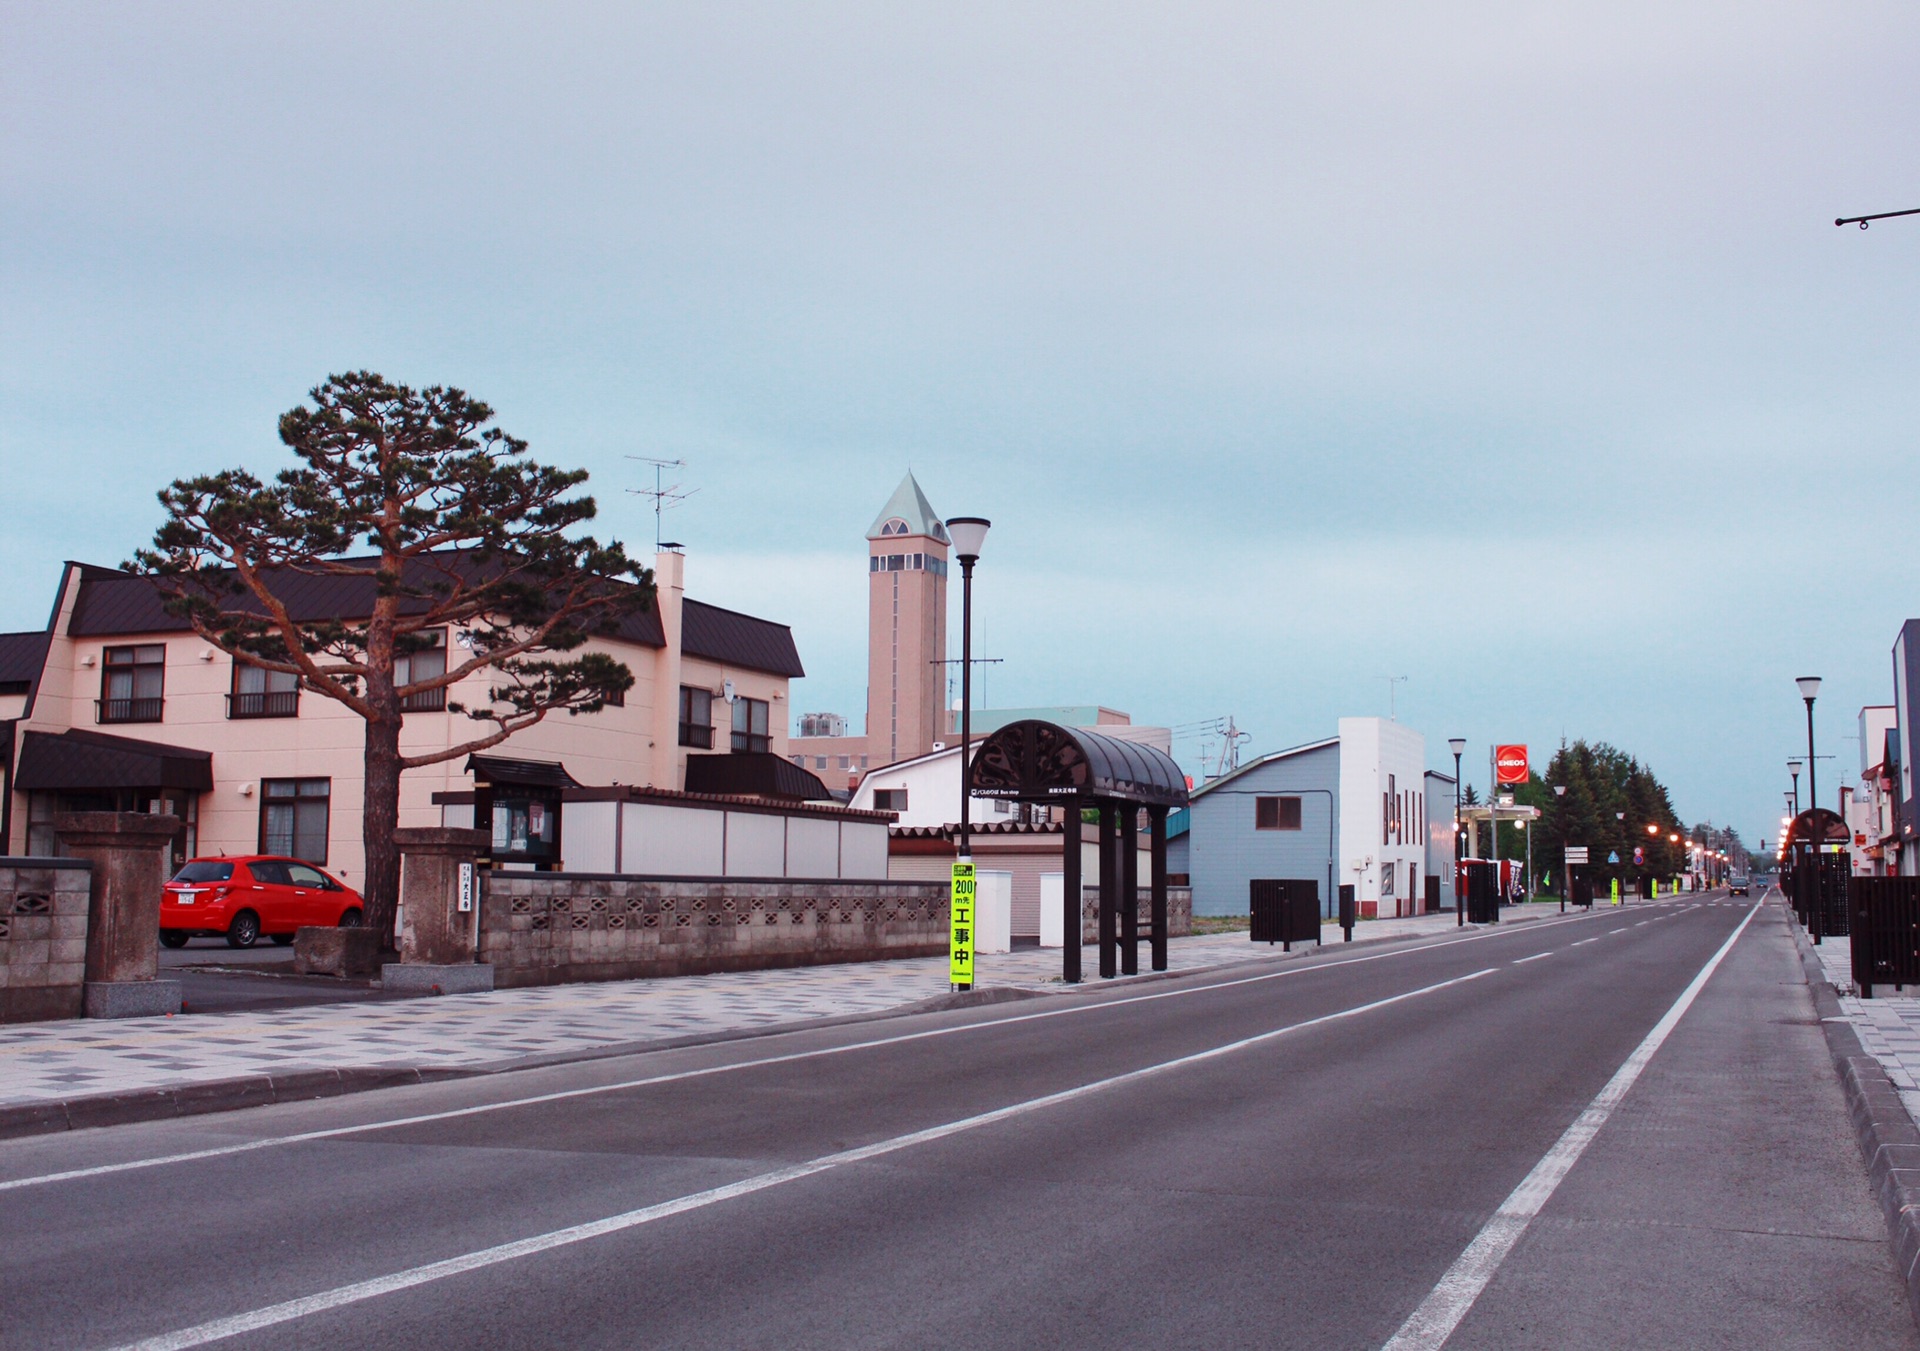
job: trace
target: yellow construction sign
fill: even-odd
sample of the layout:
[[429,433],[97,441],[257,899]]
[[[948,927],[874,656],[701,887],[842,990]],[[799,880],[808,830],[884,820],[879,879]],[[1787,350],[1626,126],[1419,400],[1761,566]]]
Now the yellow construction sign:
[[956,861],[952,867],[950,911],[950,980],[951,984],[971,987],[974,981],[976,880],[975,865],[970,861]]

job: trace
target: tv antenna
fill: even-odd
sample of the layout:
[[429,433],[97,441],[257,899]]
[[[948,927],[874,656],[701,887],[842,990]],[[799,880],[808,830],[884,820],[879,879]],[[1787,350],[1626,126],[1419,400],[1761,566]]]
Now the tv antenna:
[[1399,676],[1384,676],[1376,677],[1387,682],[1389,686],[1390,721],[1397,721],[1396,710],[1396,688],[1399,683],[1406,683],[1409,678],[1403,674]]
[[662,540],[662,518],[665,510],[682,502],[699,491],[697,488],[682,490],[682,484],[665,484],[665,471],[685,469],[686,461],[678,459],[665,459],[633,455],[627,455],[628,459],[653,466],[656,480],[654,489],[627,489],[628,493],[652,499],[656,519],[655,552],[659,552]]

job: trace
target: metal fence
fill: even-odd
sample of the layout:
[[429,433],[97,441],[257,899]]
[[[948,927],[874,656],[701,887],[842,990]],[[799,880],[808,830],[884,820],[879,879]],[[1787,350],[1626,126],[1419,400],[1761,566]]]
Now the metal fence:
[[1871,998],[1874,984],[1893,984],[1897,990],[1909,984],[1920,985],[1920,877],[1854,877],[1848,880],[1846,898],[1849,915],[1852,976],[1862,998]]
[[1318,884],[1316,879],[1250,879],[1251,940],[1255,942],[1279,942],[1289,951],[1293,941],[1320,941],[1321,917]]

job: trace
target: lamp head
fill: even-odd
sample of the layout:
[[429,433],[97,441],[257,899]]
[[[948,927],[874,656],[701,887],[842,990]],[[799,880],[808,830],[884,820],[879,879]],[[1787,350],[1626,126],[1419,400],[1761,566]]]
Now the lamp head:
[[1803,698],[1808,701],[1815,699],[1819,691],[1822,681],[1821,677],[1813,676],[1804,676],[1796,679],[1796,683]]
[[1464,738],[1451,738],[1448,743],[1451,752],[1457,758],[1463,756],[1467,743]]
[[1554,785],[1554,792],[1557,797],[1564,797],[1567,790],[1566,785]]
[[1803,767],[1803,761],[1797,759],[1790,759],[1787,764],[1790,774],[1796,780]]
[[956,556],[966,562],[976,561],[979,556],[991,523],[986,518],[959,517],[949,519],[946,524]]

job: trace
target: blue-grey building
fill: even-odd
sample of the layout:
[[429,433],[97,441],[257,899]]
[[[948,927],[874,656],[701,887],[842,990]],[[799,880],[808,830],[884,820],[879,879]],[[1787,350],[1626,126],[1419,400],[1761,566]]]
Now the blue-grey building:
[[1353,885],[1361,917],[1410,915],[1424,910],[1428,877],[1440,879],[1440,906],[1452,908],[1453,779],[1425,770],[1424,737],[1397,723],[1377,718],[1344,718],[1338,735],[1260,757],[1192,791],[1185,857],[1196,914],[1246,914],[1252,879],[1314,879],[1319,885],[1323,915],[1334,915],[1340,885]]

